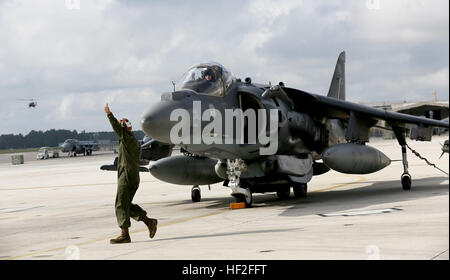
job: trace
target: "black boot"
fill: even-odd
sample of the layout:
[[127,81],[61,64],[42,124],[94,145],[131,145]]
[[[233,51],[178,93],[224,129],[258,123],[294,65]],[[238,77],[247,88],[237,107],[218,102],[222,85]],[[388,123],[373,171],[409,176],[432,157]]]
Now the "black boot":
[[157,219],[153,219],[146,217],[143,220],[143,221],[146,225],[148,227],[149,233],[149,237],[152,238],[155,236],[157,229]]
[[128,228],[122,228],[122,232],[120,236],[114,239],[112,239],[111,238],[110,243],[113,244],[130,243],[131,241],[129,234]]

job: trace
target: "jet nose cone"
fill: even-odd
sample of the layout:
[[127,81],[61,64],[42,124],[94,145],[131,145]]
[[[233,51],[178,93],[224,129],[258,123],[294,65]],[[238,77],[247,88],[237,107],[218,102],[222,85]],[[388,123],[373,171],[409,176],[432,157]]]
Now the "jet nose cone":
[[141,127],[145,134],[152,138],[165,143],[170,143],[170,132],[172,125],[170,120],[170,116],[172,111],[178,108],[177,104],[172,104],[172,102],[159,102],[153,106],[142,115],[141,120]]
[[69,152],[71,149],[71,144],[69,143],[63,143],[62,148],[62,152]]

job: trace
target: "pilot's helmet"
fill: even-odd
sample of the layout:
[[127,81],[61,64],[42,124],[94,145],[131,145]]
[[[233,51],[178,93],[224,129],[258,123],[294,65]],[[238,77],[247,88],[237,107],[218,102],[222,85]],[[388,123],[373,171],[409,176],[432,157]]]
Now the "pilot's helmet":
[[209,75],[210,77],[211,75],[211,80],[209,81],[214,81],[215,79],[214,71],[212,69],[208,68],[205,70],[204,70],[202,74],[203,74],[203,78],[207,78],[205,77]]

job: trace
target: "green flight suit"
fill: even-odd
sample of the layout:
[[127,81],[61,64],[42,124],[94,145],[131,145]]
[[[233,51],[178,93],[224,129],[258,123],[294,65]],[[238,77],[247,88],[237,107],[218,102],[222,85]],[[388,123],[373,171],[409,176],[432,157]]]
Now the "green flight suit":
[[142,221],[146,217],[147,213],[140,206],[131,203],[140,183],[139,171],[141,150],[139,143],[131,132],[127,132],[125,128],[121,126],[111,112],[108,117],[112,127],[118,136],[120,141],[118,161],[118,185],[115,206],[115,210],[118,224],[120,228],[130,228],[130,217],[138,221]]

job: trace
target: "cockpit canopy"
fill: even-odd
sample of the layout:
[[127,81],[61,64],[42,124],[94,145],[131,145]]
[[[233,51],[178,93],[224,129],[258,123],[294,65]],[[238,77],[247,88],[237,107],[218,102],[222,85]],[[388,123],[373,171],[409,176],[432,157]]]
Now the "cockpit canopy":
[[224,96],[233,83],[234,79],[233,75],[224,67],[218,63],[203,63],[192,67],[185,73],[180,81],[177,85],[177,90],[186,90],[184,89],[192,90],[200,94],[210,95],[217,96]]

